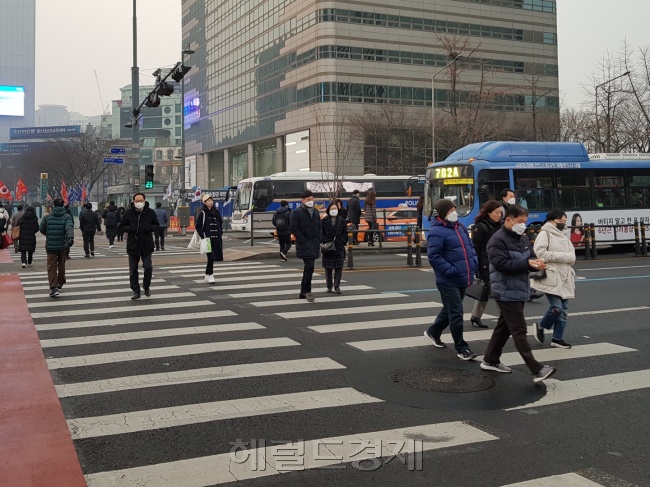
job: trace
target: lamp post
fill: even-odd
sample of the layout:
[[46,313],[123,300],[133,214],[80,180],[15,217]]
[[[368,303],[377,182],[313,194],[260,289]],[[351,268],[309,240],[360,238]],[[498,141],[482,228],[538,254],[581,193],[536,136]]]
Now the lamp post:
[[132,126],[132,144],[131,148],[132,166],[132,181],[135,182],[136,177],[139,178],[140,170],[140,144],[138,130],[138,115],[136,107],[139,107],[139,69],[137,65],[137,0],[133,0],[133,65],[131,69],[132,78],[131,81],[131,91],[132,99],[131,103],[132,111],[132,118],[131,122]]
[[457,54],[452,61],[447,64],[432,76],[431,80],[432,94],[432,162],[436,163],[436,157],[435,152],[436,148],[435,137],[435,106],[436,98],[435,93],[434,82],[435,78],[451,65],[456,63],[462,56]]
[[[611,79],[600,84],[595,87],[595,105],[596,127],[596,135],[597,139],[596,144],[600,144],[600,126],[598,114],[598,89],[603,86],[623,77],[630,75],[630,71],[626,71],[626,72],[618,76]],[[610,150],[602,143],[604,151],[608,152]],[[608,134],[607,142],[609,142],[609,136]]]
[[[181,119],[182,123],[181,132],[181,156],[182,160],[181,171],[181,178],[180,191],[185,190],[185,127],[184,129],[185,121],[185,79],[184,76],[181,80],[181,94],[182,98],[181,103],[182,115]],[[181,62],[181,69],[184,64],[185,60],[185,56],[189,56],[195,53],[195,51],[189,48],[189,46],[182,51]]]

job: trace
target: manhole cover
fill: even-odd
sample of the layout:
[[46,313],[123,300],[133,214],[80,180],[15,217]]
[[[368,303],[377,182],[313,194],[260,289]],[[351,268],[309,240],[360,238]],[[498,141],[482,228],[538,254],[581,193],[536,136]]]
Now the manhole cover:
[[388,376],[392,381],[418,390],[434,392],[457,393],[462,393],[477,392],[487,390],[495,386],[494,380],[489,377],[461,370],[432,368],[418,368],[414,369],[397,370]]

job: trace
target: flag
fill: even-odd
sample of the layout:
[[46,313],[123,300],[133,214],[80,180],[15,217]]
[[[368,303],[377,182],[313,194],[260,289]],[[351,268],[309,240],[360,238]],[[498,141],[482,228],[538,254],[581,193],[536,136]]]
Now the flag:
[[21,178],[19,178],[17,183],[15,195],[15,199],[17,200],[21,200],[23,195],[25,195],[29,193],[29,192],[26,186]]
[[11,200],[12,199],[10,190],[9,189],[1,180],[0,182],[0,198],[3,199]]
[[73,187],[69,189],[68,195],[68,199],[70,203],[80,201],[80,190],[78,185],[77,187]]
[[172,183],[170,182],[164,194],[163,199],[164,200],[170,199],[172,195]]
[[87,190],[86,185],[82,180],[81,186],[82,184],[81,197],[81,201],[82,203],[86,202],[87,196]]
[[192,201],[194,202],[199,201],[201,200],[202,192],[201,188],[199,187],[197,187],[195,191],[194,196]]
[[65,183],[62,178],[61,193],[61,197],[66,205],[69,204],[69,200],[67,190]]

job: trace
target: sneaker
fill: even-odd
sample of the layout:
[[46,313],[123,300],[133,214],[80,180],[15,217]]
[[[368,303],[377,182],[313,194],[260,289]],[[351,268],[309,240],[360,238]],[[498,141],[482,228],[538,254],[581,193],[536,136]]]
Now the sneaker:
[[114,246],[115,245],[109,245],[108,249],[112,249]]
[[342,294],[342,293],[339,287],[335,287],[335,290],[336,294],[340,294],[338,295]]
[[446,344],[441,341],[440,338],[435,338],[431,335],[429,334],[428,330],[425,330],[423,334],[426,337],[432,342],[435,347],[440,348],[446,348]]
[[205,282],[208,282],[209,284],[209,275],[206,274],[205,277]]
[[22,263],[22,268],[26,268],[26,263]]
[[557,348],[568,349],[572,348],[572,345],[568,343],[563,340],[559,340],[553,339],[551,341],[551,346]]
[[286,262],[287,261],[288,261],[286,254],[282,252],[280,252],[281,258],[281,260]]
[[539,323],[535,322],[534,325],[535,331],[534,336],[535,340],[541,344],[545,342],[544,328],[541,327]]
[[481,369],[499,372],[502,373],[511,373],[512,369],[508,367],[501,363],[494,364],[490,364],[484,361],[482,361],[480,365]]
[[461,352],[457,353],[458,358],[465,361],[474,360],[472,359],[476,358],[476,354],[475,354],[468,349],[469,350],[464,350]]
[[165,248],[163,247],[160,248],[162,249],[160,250],[165,251]]
[[327,288],[326,294],[327,293],[329,294],[334,292],[333,291],[331,288]]
[[59,296],[59,290],[56,288],[52,288],[50,293],[49,296],[53,298]]
[[305,300],[306,298],[308,302],[314,302],[315,298],[315,296],[311,293],[306,293],[305,296]]
[[534,381],[535,383],[543,381],[550,377],[555,373],[557,369],[553,367],[546,365],[538,372],[539,373],[534,374]]
[[91,256],[94,257],[95,255],[95,253],[93,252],[91,252]]
[[213,284],[215,283],[215,279],[214,279],[213,275],[208,275],[206,280],[209,284]]
[[90,255],[89,254],[85,254],[84,257],[86,258],[90,258]]

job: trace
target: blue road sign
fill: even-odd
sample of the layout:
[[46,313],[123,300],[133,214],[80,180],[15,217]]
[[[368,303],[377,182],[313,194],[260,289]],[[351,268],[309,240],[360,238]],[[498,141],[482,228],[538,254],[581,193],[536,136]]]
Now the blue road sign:
[[124,162],[124,158],[105,157],[102,161],[106,164],[123,164]]
[[112,154],[126,154],[127,149],[123,147],[111,147],[110,152]]

